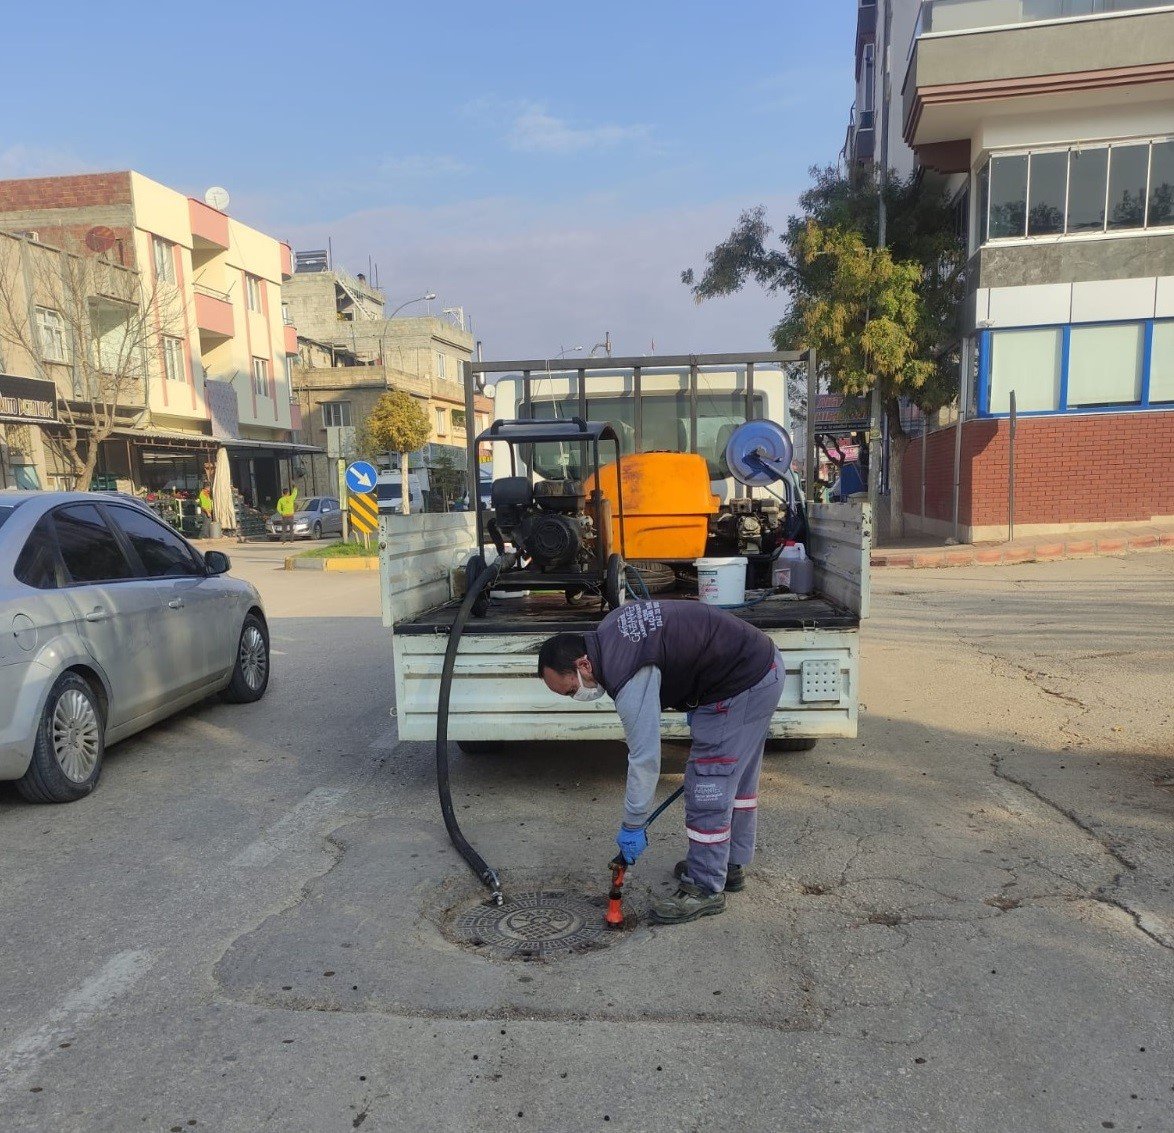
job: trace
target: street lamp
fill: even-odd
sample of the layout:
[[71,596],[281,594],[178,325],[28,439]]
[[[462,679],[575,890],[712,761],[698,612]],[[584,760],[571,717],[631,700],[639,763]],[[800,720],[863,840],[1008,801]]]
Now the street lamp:
[[430,291],[419,297],[406,301],[395,308],[388,317],[389,320],[395,317],[398,312],[408,306],[423,301],[431,301],[437,298],[436,293]]
[[553,360],[560,359],[569,353],[582,350],[584,348],[580,345],[576,345],[569,348],[564,348],[560,350],[560,352],[555,355]]

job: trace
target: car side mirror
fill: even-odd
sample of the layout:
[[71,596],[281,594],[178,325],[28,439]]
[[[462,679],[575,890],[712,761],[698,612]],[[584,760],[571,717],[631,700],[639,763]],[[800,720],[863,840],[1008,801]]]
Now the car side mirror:
[[204,555],[204,562],[207,573],[212,576],[218,576],[227,573],[231,568],[231,563],[229,557],[221,551],[209,550]]

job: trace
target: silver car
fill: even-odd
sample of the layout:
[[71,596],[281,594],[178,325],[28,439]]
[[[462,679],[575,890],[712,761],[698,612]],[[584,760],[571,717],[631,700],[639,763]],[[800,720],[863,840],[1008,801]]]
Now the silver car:
[[[290,518],[293,538],[321,539],[325,535],[342,535],[342,514],[339,499],[331,497],[314,497],[305,501]],[[279,538],[284,520],[278,513],[274,512],[267,522],[267,533],[271,541]]]
[[270,671],[268,628],[259,595],[250,583],[225,576],[231,564],[221,551],[202,554],[142,505],[120,496],[69,492],[0,492],[0,779],[14,779],[26,799],[44,802],[69,802],[87,795],[99,780],[105,747],[215,692],[234,702],[253,702],[265,695]]

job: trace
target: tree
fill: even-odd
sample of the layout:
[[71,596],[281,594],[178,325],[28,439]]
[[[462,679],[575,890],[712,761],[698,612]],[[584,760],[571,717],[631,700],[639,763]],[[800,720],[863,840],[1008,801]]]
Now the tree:
[[184,333],[179,293],[145,285],[139,272],[112,262],[106,254],[65,252],[21,238],[5,240],[0,257],[0,341],[28,358],[37,372],[57,385],[59,417],[64,433],[46,433],[46,438],[66,464],[78,489],[90,488],[102,444],[118,427],[133,427],[147,412],[145,388],[151,358],[162,360],[163,335]]
[[[834,168],[812,168],[813,185],[799,197],[799,213],[790,216],[776,246],[762,206],[744,211],[730,236],[709,252],[700,277],[690,269],[681,274],[697,301],[734,293],[751,281],[786,296],[787,304],[771,335],[778,350],[816,348],[822,379],[830,389],[848,393],[867,391],[860,381],[878,381],[892,446],[893,466],[897,471],[909,440],[901,420],[901,398],[909,398],[926,413],[951,402],[957,385],[957,312],[964,293],[965,244],[958,235],[952,202],[916,178],[902,179],[891,173],[886,183],[887,248],[883,258],[862,255],[877,245],[880,190],[874,175],[843,176]],[[899,471],[891,477],[891,529],[899,534],[903,519]],[[890,299],[897,292],[903,297],[899,318],[894,318]],[[864,325],[874,317],[884,322],[865,339]],[[869,286],[881,287],[886,295],[868,296]]]
[[427,416],[417,399],[404,391],[394,390],[381,396],[363,424],[361,436],[363,445],[370,452],[395,452],[399,454],[402,479],[402,495],[401,510],[403,514],[410,514],[409,471],[408,454],[422,447],[429,441],[430,428]]

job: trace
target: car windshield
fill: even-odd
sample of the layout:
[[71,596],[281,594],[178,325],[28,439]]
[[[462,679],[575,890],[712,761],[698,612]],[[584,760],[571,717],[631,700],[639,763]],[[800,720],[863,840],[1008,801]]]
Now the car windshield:
[[300,510],[307,512],[316,512],[319,508],[319,499],[310,499],[304,504]]

